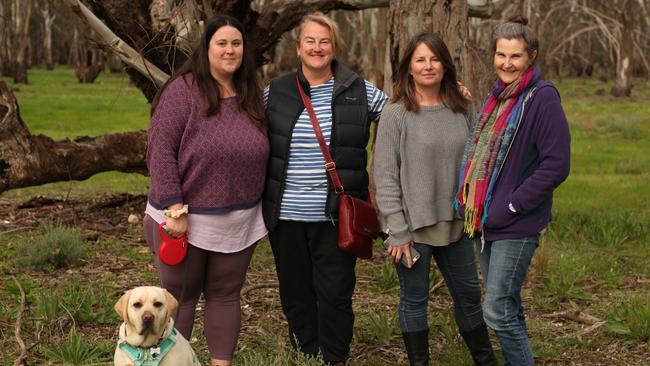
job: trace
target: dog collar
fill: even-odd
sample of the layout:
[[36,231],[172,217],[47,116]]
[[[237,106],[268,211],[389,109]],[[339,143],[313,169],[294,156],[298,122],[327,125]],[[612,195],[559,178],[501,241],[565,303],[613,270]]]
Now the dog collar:
[[147,348],[133,347],[135,346],[130,345],[123,340],[122,339],[118,345],[118,347],[127,354],[130,359],[134,362],[134,366],[157,366],[177,341],[177,332],[176,328],[173,328],[170,334],[162,342],[155,346]]

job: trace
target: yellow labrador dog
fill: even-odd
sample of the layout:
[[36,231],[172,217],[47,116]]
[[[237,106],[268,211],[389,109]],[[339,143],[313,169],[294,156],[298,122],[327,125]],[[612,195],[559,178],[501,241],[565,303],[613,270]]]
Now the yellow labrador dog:
[[171,317],[175,312],[178,306],[177,300],[166,290],[158,287],[148,286],[132,288],[122,296],[115,305],[115,309],[124,321],[119,328],[119,338],[114,357],[114,366],[151,366],[155,365],[166,366],[200,366],[196,356],[188,341],[174,328],[174,323]]

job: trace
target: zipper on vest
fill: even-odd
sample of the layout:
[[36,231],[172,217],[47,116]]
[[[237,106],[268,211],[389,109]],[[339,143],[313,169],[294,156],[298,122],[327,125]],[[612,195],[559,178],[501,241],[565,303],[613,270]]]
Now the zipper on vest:
[[283,171],[281,182],[280,191],[280,196],[279,196],[274,215],[274,219],[276,223],[279,219],[281,208],[281,204],[286,184],[287,173],[288,169],[291,145],[291,141],[294,129],[301,114],[302,114],[302,110],[300,110],[297,115],[293,121],[291,128],[288,135],[289,143],[288,150],[286,151],[287,155],[284,166]]
[[[335,154],[336,148],[332,153],[332,144],[335,139],[336,123],[335,104],[335,100],[336,96],[333,89],[331,105],[332,119],[332,124],[330,136],[330,141],[328,145],[333,161],[335,160]],[[332,188],[331,184],[331,180],[326,170],[327,192],[326,200],[325,215],[331,219],[333,225],[335,225],[331,210],[331,195],[330,193]],[[337,198],[339,197],[335,195]]]
[[333,217],[330,213],[328,217],[329,218],[334,228],[335,226],[336,228],[336,225]]
[[482,231],[481,234],[481,246],[480,253],[484,253],[483,252],[485,245],[484,231]]

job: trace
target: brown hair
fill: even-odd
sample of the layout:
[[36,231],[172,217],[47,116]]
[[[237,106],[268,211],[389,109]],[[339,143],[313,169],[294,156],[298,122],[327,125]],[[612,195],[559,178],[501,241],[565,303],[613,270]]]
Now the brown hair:
[[297,28],[297,35],[298,39],[296,41],[298,44],[300,41],[300,37],[303,29],[306,23],[310,22],[314,22],[319,24],[329,29],[333,48],[335,55],[340,51],[345,48],[345,45],[341,38],[339,29],[337,23],[332,19],[327,16],[321,12],[314,12],[304,16],[301,20]]
[[440,88],[440,92],[444,103],[455,113],[467,113],[469,101],[461,94],[457,82],[456,69],[449,51],[443,40],[438,36],[430,32],[424,32],[417,35],[410,40],[406,46],[404,54],[401,59],[397,68],[393,89],[394,94],[391,100],[392,103],[402,102],[408,111],[419,112],[419,107],[417,103],[415,87],[413,79],[410,73],[410,69],[411,59],[415,50],[420,44],[424,44],[433,52],[443,65],[444,73]]
[[236,98],[241,109],[245,111],[256,126],[262,130],[265,130],[265,116],[263,107],[262,94],[251,47],[247,41],[246,34],[240,22],[231,16],[219,15],[206,22],[199,42],[195,47],[190,57],[174,74],[157,93],[152,102],[151,111],[152,116],[158,104],[160,96],[168,84],[175,79],[191,72],[193,78],[201,93],[208,103],[206,115],[211,116],[218,114],[220,107],[220,102],[222,94],[219,85],[210,72],[210,66],[208,56],[209,42],[216,31],[224,26],[231,26],[235,28],[241,33],[244,46],[244,51],[242,63],[233,76],[233,81],[236,91]]
[[506,22],[496,27],[492,33],[491,42],[491,48],[493,55],[496,51],[496,44],[499,39],[505,39],[509,40],[514,39],[519,39],[523,40],[526,46],[526,51],[533,62],[536,62],[539,51],[539,39],[531,29],[527,26],[528,22],[528,18],[521,16],[516,16],[511,18]]

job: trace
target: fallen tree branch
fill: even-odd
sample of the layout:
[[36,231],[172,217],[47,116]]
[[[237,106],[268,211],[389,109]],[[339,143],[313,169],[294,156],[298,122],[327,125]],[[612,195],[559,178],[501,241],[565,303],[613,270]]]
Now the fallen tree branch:
[[3,132],[0,136],[0,193],[10,189],[38,185],[51,182],[87,179],[97,173],[107,171],[135,172],[147,175],[145,159],[147,139],[145,131],[109,134],[97,137],[81,137],[72,141],[68,139],[57,141],[43,135],[32,135],[20,116],[18,103],[13,93],[4,82],[0,80],[0,128]]
[[14,361],[13,365],[16,366],[24,365],[24,361],[26,358],[27,352],[25,344],[20,335],[21,331],[22,320],[22,316],[25,310],[25,306],[26,298],[25,293],[20,283],[13,275],[12,278],[18,288],[20,292],[20,307],[16,319],[14,327],[14,331],[15,339],[20,349],[20,354],[18,358]]

